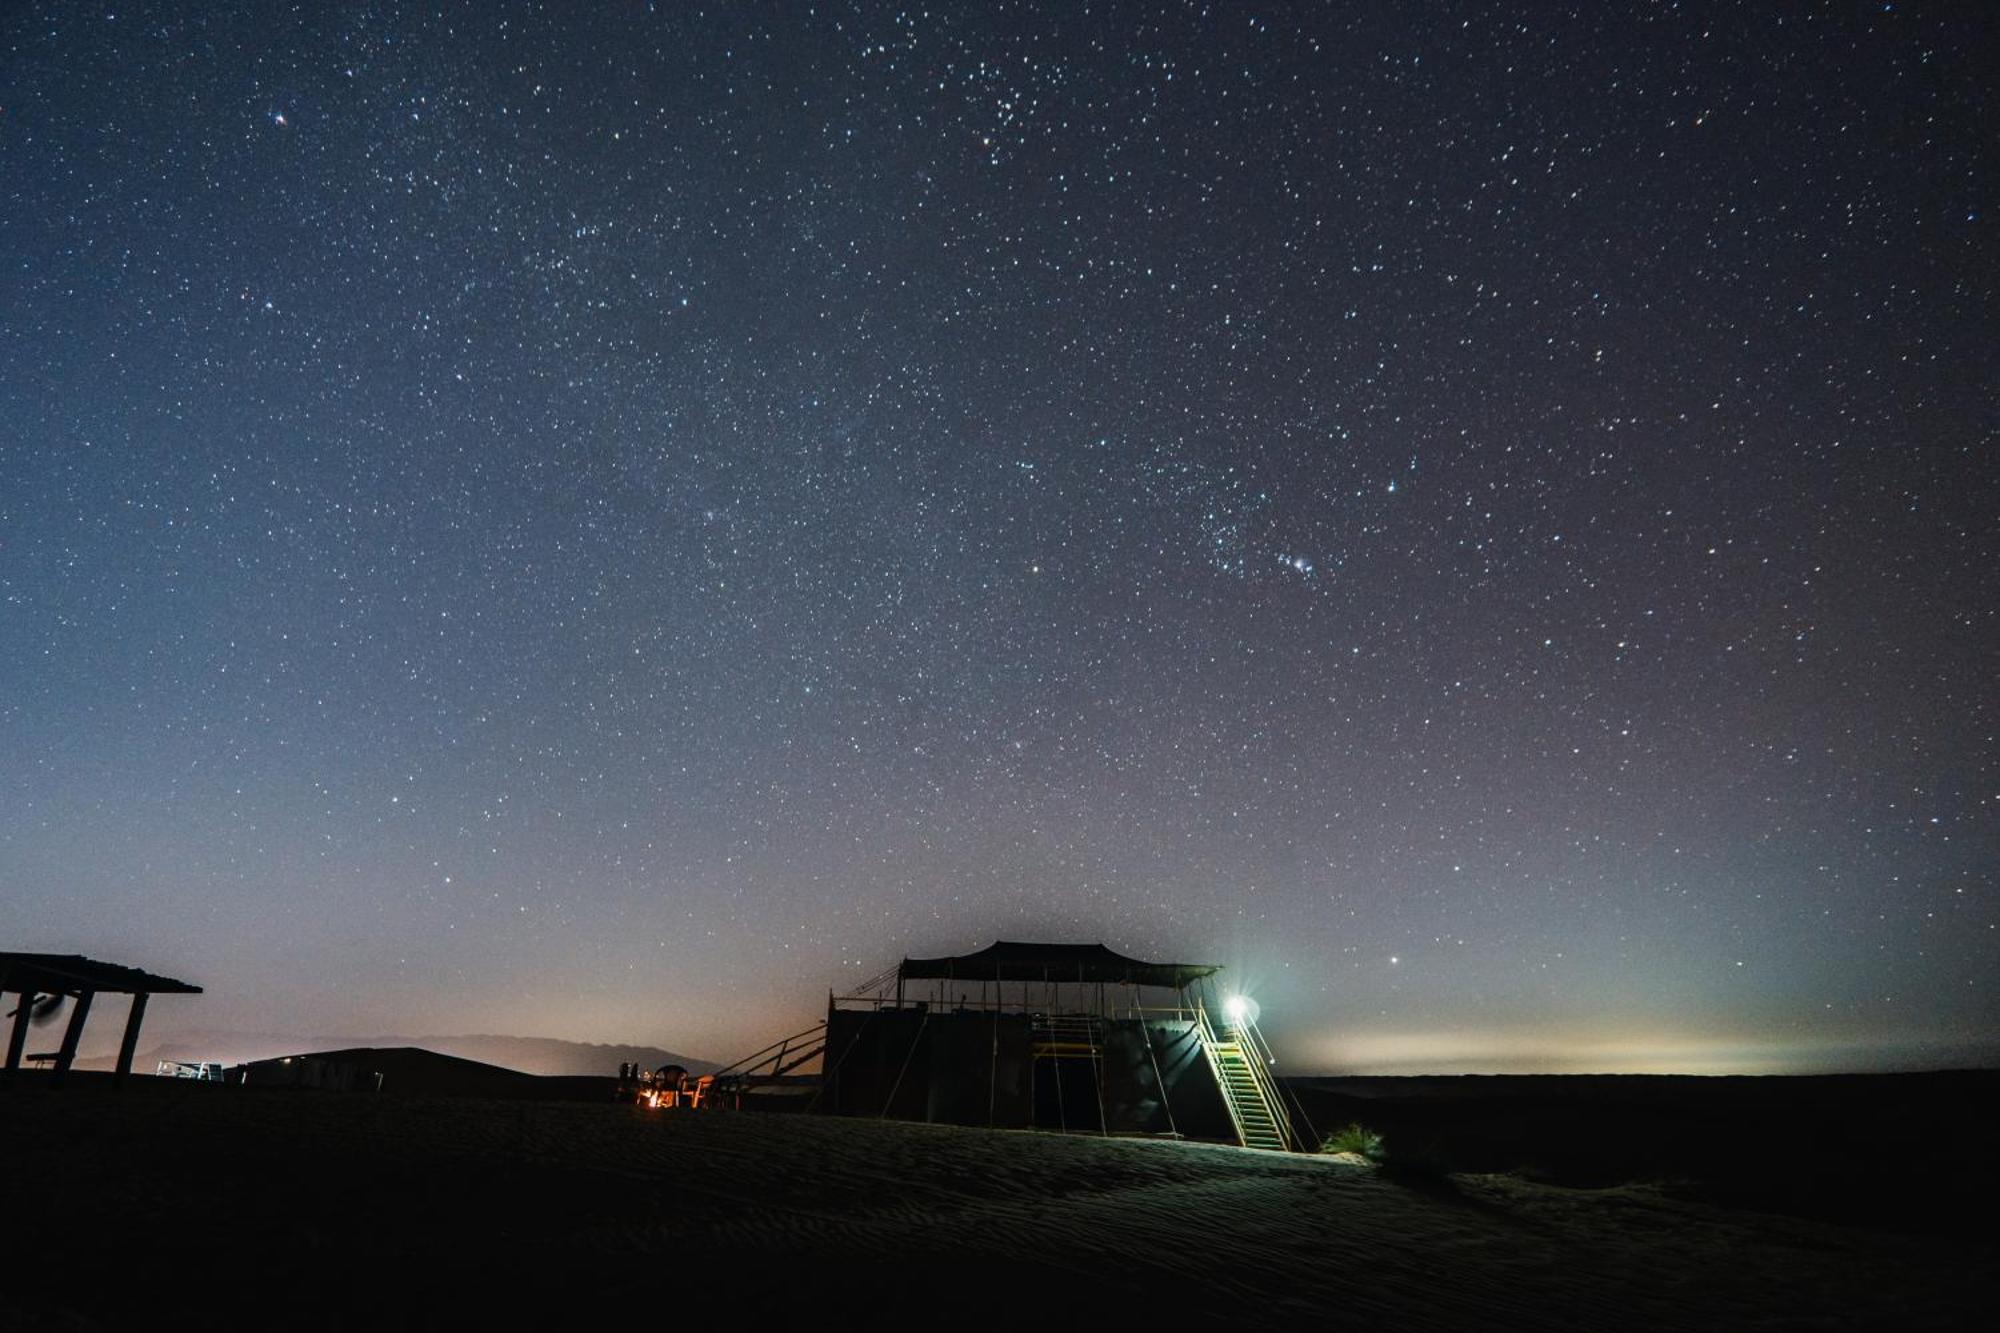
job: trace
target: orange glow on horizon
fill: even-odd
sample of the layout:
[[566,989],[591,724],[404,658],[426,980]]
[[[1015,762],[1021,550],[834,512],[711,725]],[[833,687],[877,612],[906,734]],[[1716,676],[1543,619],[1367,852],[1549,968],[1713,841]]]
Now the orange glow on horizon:
[[1543,1032],[1454,1030],[1444,1031],[1348,1032],[1286,1043],[1288,1072],[1388,1076],[1494,1074],[1618,1074],[1749,1075],[1866,1072],[1891,1069],[1963,1067],[1968,1063],[1929,1039],[1884,1044],[1846,1038],[1805,1038],[1727,1034],[1703,1036],[1655,1032],[1573,1034]]

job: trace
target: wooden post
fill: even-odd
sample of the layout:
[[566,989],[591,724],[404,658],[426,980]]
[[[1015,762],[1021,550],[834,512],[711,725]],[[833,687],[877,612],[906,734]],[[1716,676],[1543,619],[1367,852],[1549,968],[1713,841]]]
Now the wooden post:
[[8,1042],[5,1069],[10,1073],[20,1067],[36,994],[33,989],[18,992],[19,1006],[15,1014]]
[[58,1056],[54,1072],[51,1079],[51,1087],[60,1086],[72,1066],[80,1039],[94,997],[95,991],[84,990],[76,999]]
[[141,991],[133,994],[115,1071],[114,1086],[122,1088],[129,1074],[148,1001],[148,993]]

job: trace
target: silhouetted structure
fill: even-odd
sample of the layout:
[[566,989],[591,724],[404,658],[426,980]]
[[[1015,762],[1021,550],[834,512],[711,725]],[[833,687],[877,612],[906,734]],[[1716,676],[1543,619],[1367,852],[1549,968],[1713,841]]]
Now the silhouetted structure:
[[229,1067],[224,1076],[225,1082],[257,1089],[290,1088],[327,1092],[482,1098],[486,1099],[604,1101],[614,1097],[620,1081],[610,1076],[540,1075],[415,1047],[348,1047],[261,1059]]
[[1217,965],[1146,963],[1097,945],[1000,942],[969,955],[905,960],[852,996],[831,996],[824,1032],[824,1072],[818,1109],[823,1113],[1015,1128],[1036,1127],[1110,1134],[1160,1134],[1277,1149],[1295,1148],[1289,1113],[1268,1069],[1269,1054],[1241,1006],[1226,1007],[1223,1025],[1212,1024],[1203,992]]
[[12,1012],[4,1070],[9,1080],[21,1064],[29,1025],[39,1016],[52,1018],[66,1000],[73,1005],[59,1050],[53,1054],[54,1073],[52,1081],[59,1084],[71,1068],[94,998],[99,993],[120,993],[132,996],[114,1077],[119,1084],[128,1076],[150,994],[201,994],[201,987],[131,968],[74,955],[0,952],[0,994],[15,992],[18,1003]]

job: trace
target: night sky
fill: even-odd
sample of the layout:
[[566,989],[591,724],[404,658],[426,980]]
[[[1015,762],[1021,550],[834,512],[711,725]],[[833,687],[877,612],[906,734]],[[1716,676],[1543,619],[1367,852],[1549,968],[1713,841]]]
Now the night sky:
[[2000,1059],[2000,757],[1995,744],[2000,585],[1993,12],[1978,5],[1412,5],[985,4],[8,4],[0,26],[0,947],[86,953],[203,983],[206,996],[156,1005],[151,1029],[527,1034],[652,1043],[724,1060],[809,1024],[835,989],[896,961],[1011,939],[1102,940],[1137,957],[1225,963],[1294,1070],[1916,1068]]

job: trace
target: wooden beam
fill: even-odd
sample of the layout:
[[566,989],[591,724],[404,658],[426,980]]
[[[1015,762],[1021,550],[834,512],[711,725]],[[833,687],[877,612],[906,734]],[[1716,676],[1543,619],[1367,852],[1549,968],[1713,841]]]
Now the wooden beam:
[[5,1070],[11,1073],[20,1066],[36,994],[32,990],[18,993],[19,1007],[15,1013],[7,1048]]
[[51,1083],[52,1087],[61,1085],[72,1065],[95,993],[85,989],[77,996],[58,1055]]
[[145,991],[133,994],[115,1070],[114,1087],[122,1087],[130,1071],[147,1005],[148,995]]

